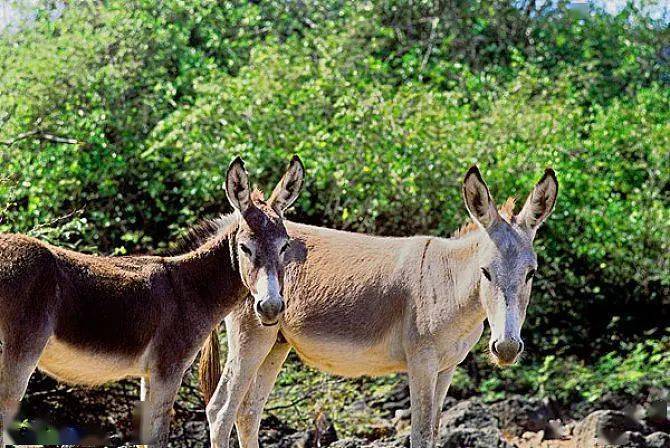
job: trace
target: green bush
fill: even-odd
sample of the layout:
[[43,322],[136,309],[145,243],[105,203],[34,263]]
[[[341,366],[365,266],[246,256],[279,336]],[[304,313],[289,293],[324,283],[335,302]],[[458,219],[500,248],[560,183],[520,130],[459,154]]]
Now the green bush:
[[291,153],[299,153],[307,165],[308,183],[293,216],[300,221],[386,235],[430,234],[447,236],[467,219],[458,188],[467,166],[478,162],[499,203],[512,193],[522,201],[546,165],[556,168],[561,185],[557,210],[537,238],[541,266],[524,334],[532,363],[543,363],[546,355],[592,360],[655,336],[667,325],[670,293],[669,249],[670,97],[667,48],[670,44],[667,24],[653,21],[630,6],[614,17],[598,11],[582,20],[563,8],[536,10],[524,3],[471,0],[458,12],[439,2],[286,2],[168,1],[158,10],[151,1],[114,1],[67,6],[58,19],[49,20],[48,4],[33,24],[0,37],[0,231],[28,232],[82,250],[118,254],[165,250],[195,220],[229,210],[222,187],[225,170],[233,156],[241,153],[262,188],[272,187]]
[[[379,83],[360,84],[337,57],[337,40],[318,39],[314,45],[324,52],[316,62],[301,41],[267,45],[252,53],[250,64],[234,77],[218,75],[196,85],[197,101],[158,124],[144,155],[159,164],[169,160],[182,167],[180,175],[192,202],[221,184],[222,169],[233,153],[241,153],[264,187],[276,179],[291,151],[303,155],[311,179],[299,202],[302,219],[357,231],[401,235],[427,233],[447,236],[466,219],[458,185],[468,165],[478,161],[500,202],[509,194],[517,194],[522,201],[545,166],[552,165],[558,172],[562,190],[556,214],[541,232],[537,245],[543,261],[528,333],[533,336],[535,349],[553,349],[575,343],[554,320],[584,322],[574,330],[601,335],[606,330],[620,337],[619,326],[662,325],[664,317],[635,319],[630,307],[660,307],[670,280],[667,262],[669,225],[666,195],[670,113],[670,93],[660,86],[647,87],[631,98],[614,100],[608,108],[583,108],[569,76],[554,80],[543,77],[531,66],[487,104],[485,111],[472,109],[458,92],[444,92],[417,85],[395,89]],[[587,317],[593,304],[611,311],[595,318]]]
[[[506,370],[501,370],[498,375],[491,375],[481,383],[478,390],[486,400],[501,399],[506,393],[515,392],[553,398],[563,405],[585,401],[592,402],[602,397],[605,392],[619,393],[637,397],[653,388],[666,391],[670,386],[670,379],[667,374],[670,364],[670,339],[667,335],[657,340],[625,344],[620,348],[624,355],[612,351],[587,364],[574,357],[561,358],[551,355],[547,356],[540,365],[535,368],[518,365]],[[462,387],[472,387],[472,383],[465,380]]]

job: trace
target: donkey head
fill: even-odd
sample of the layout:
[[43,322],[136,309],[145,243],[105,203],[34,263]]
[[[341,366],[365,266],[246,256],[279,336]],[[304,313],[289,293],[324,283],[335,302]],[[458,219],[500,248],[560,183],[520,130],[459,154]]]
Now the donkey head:
[[294,155],[286,172],[267,201],[263,200],[262,194],[257,191],[252,192],[249,185],[248,176],[242,160],[238,157],[230,164],[227,174],[225,189],[228,199],[239,215],[238,227],[231,240],[231,254],[235,255],[238,261],[232,260],[237,264],[243,283],[249,290],[254,300],[254,309],[261,323],[268,326],[277,324],[285,307],[282,295],[284,272],[284,268],[287,262],[287,253],[291,243],[283,221],[283,212],[295,202],[304,183],[304,168],[299,158]]
[[480,299],[485,310],[491,329],[491,336],[489,347],[495,361],[502,365],[513,364],[523,350],[524,346],[520,333],[525,318],[532,285],[532,280],[537,268],[537,258],[532,244],[537,230],[552,212],[557,198],[558,184],[555,172],[549,168],[530,194],[520,213],[507,219],[501,216],[477,167],[473,166],[466,175],[462,190],[466,206],[471,217],[486,233],[491,241],[490,250],[481,260]]

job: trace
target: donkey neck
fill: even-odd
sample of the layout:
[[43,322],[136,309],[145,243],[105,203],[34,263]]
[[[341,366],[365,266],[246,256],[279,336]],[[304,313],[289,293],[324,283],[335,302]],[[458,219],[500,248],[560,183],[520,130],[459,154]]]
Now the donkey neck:
[[227,309],[248,294],[247,290],[242,281],[240,275],[231,255],[230,237],[235,228],[230,227],[219,232],[195,249],[185,254],[168,259],[174,276],[179,283],[182,290],[182,294],[199,301],[199,306],[203,306],[215,313],[219,313],[222,309]]
[[464,236],[450,239],[436,238],[434,252],[439,267],[437,271],[441,278],[442,288],[447,291],[447,300],[443,303],[447,317],[451,319],[450,325],[454,324],[466,330],[477,327],[485,320],[486,314],[479,295],[481,276],[480,267],[486,265],[495,250],[493,243],[483,230],[475,230]]

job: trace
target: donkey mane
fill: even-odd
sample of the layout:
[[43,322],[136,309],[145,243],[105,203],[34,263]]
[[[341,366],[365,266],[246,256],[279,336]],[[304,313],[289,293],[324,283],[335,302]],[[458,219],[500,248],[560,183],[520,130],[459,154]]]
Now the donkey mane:
[[[198,248],[216,236],[230,225],[235,222],[238,217],[237,211],[225,214],[221,214],[220,217],[203,219],[187,230],[186,234],[177,241],[175,248],[169,251],[169,255],[182,255]],[[258,206],[265,205],[264,193],[260,189],[256,188],[251,192],[251,199],[254,204]]]
[[[498,210],[502,218],[506,220],[509,224],[513,220],[516,197],[511,196],[500,206]],[[471,218],[468,222],[463,225],[452,234],[452,238],[460,238],[480,228]]]
[[216,237],[238,219],[238,212],[230,212],[232,213],[222,214],[215,218],[210,218],[202,219],[187,230],[186,234],[179,238],[172,249],[168,250],[166,255],[171,256],[176,256],[183,255],[197,249]]

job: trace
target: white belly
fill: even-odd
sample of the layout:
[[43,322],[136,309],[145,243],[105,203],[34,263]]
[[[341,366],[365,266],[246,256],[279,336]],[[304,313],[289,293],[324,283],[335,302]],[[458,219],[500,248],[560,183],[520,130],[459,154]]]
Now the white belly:
[[[295,349],[302,360],[310,366],[329,373],[346,377],[371,376],[378,376],[407,371],[406,355],[403,348],[402,338],[399,332],[389,332],[389,336],[370,346],[358,344],[352,341],[330,340],[324,335],[316,336],[292,335],[289,328],[283,328],[282,331],[286,339]],[[468,353],[480,338],[483,329],[483,325],[476,329],[464,339],[457,339],[445,337],[425,342],[437,350],[439,370],[443,370],[454,367],[462,362]]]
[[91,352],[74,347],[52,337],[49,341],[38,363],[39,369],[60,381],[71,384],[94,386],[129,377],[138,377],[146,375],[146,369],[142,368],[143,364],[143,356],[135,358],[129,358],[118,355]]
[[333,374],[348,377],[356,377],[364,375],[377,376],[406,371],[406,363],[402,351],[394,350],[395,345],[383,340],[372,346],[363,346],[349,341],[330,341],[325,338],[308,338],[304,336],[293,338],[285,333],[286,340],[293,346],[300,357],[306,364],[323,371]]

